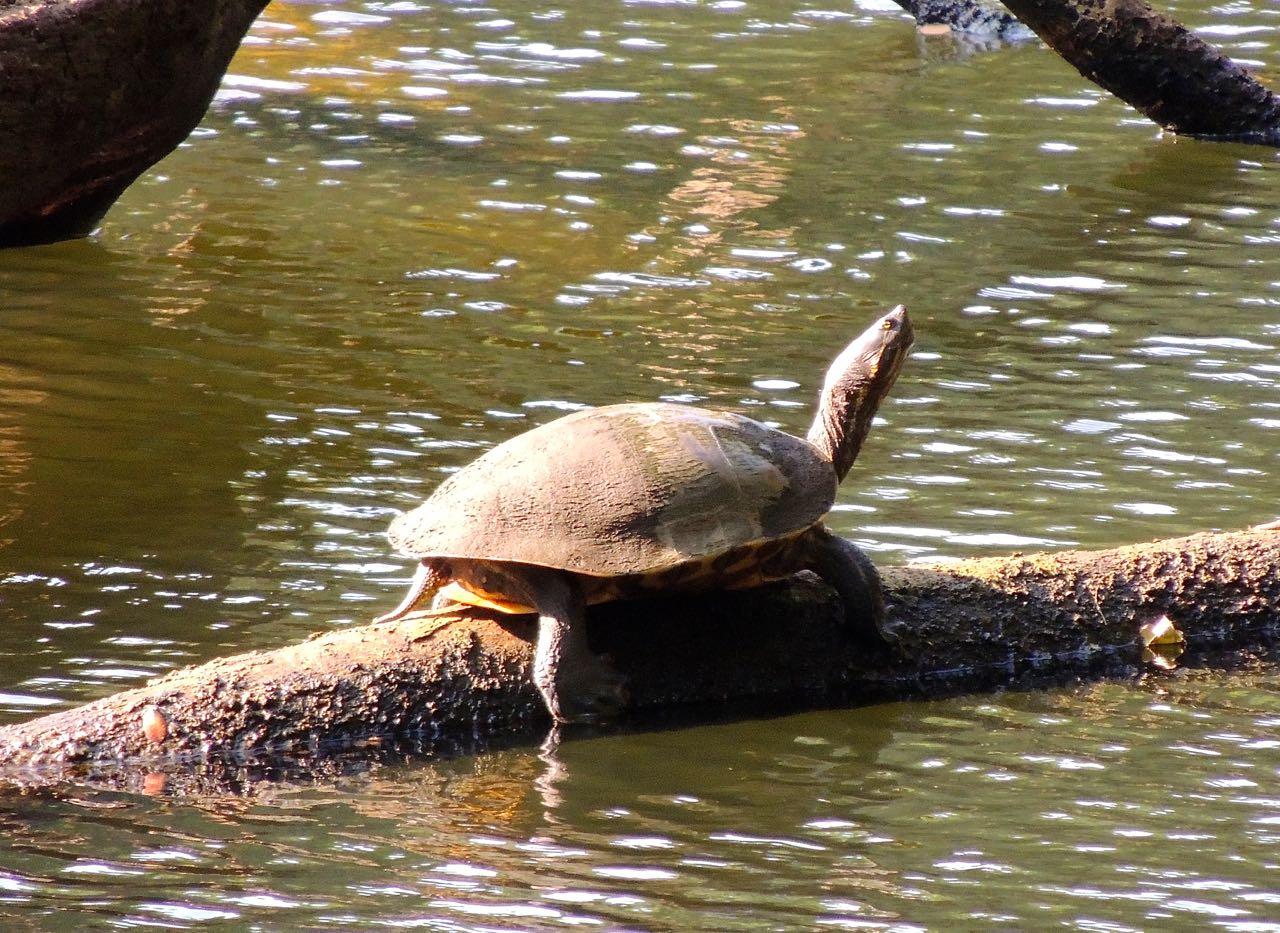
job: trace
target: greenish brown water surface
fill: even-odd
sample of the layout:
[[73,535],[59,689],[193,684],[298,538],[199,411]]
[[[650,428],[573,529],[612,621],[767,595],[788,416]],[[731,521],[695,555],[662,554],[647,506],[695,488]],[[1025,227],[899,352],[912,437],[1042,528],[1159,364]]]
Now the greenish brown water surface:
[[[1276,518],[1280,437],[1280,214],[1273,152],[1166,138],[1036,45],[964,53],[951,42],[921,41],[893,8],[764,2],[578,4],[343,3],[272,5],[251,33],[202,128],[128,192],[93,240],[0,253],[0,703],[9,721],[103,695],[174,667],[364,621],[395,603],[409,571],[381,537],[387,521],[482,449],[577,406],[664,399],[727,407],[803,432],[822,370],[834,352],[889,304],[907,303],[917,324],[917,348],[831,518],[883,562],[1071,546],[1104,546]],[[490,929],[762,930],[859,929],[1280,930],[1275,669],[1187,675],[1150,683],[823,713],[570,743],[555,768],[525,749],[441,764],[382,764],[305,785],[285,780],[246,798],[164,799],[75,791],[7,800],[0,854],[0,912],[15,928]],[[1176,11],[1264,73],[1275,59],[1274,10],[1235,2]]]

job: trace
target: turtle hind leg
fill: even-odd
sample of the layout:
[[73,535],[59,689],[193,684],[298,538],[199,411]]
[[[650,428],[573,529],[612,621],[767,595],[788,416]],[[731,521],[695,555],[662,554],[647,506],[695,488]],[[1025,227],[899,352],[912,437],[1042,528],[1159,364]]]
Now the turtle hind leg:
[[434,596],[448,580],[448,572],[433,561],[421,560],[406,595],[396,608],[375,618],[372,622],[379,623],[395,621],[409,614],[423,600]]
[[611,718],[625,706],[627,698],[624,679],[608,661],[589,650],[586,634],[586,603],[580,586],[567,574],[552,571],[531,573],[527,581],[530,595],[539,612],[539,626],[533,669],[533,679],[556,723],[595,722]]
[[854,544],[818,525],[807,537],[805,565],[836,590],[841,599],[850,633],[867,649],[884,652],[890,645],[882,630],[884,619],[884,596],[879,574],[870,559]]

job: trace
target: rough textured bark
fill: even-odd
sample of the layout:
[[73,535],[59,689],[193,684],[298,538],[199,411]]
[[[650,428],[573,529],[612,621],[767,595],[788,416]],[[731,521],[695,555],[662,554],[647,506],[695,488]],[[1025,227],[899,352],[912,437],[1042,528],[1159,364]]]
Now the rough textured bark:
[[[1280,145],[1280,102],[1243,68],[1169,16],[1159,13],[1142,0],[1002,0],[1010,11],[1085,77],[1122,99],[1160,126],[1178,134],[1221,140]],[[895,0],[921,27],[944,25],[971,38],[1016,39],[1019,33],[1008,15],[994,8],[988,0]]]
[[[598,607],[591,619],[594,646],[609,653],[631,682],[633,707],[639,713],[699,704],[753,703],[773,708],[802,703],[886,699],[1141,669],[1138,626],[1162,612],[1172,616],[1193,647],[1257,645],[1272,639],[1280,622],[1280,529],[1273,527],[1228,534],[1203,534],[1110,550],[1054,552],[886,570],[890,627],[899,644],[893,659],[866,658],[848,635],[830,589],[804,576],[760,590]],[[531,620],[418,616],[393,623],[328,633],[280,650],[245,654],[172,673],[143,687],[0,730],[0,779],[23,782],[93,763],[245,760],[264,748],[307,753],[313,761],[354,742],[409,737],[419,750],[443,752],[543,733],[549,720],[529,679]]]
[[[89,234],[128,185],[181,142],[202,117],[238,45],[267,0],[0,0],[0,247],[50,242]],[[1156,12],[1141,0],[1005,0],[1010,10],[1085,76],[1120,97],[1161,126],[1186,135],[1280,145],[1280,102],[1244,70],[1168,16]],[[1013,24],[974,0],[897,0],[923,24],[947,23],[964,32],[1008,35]]]
[[266,5],[264,0],[59,0],[0,0],[0,246],[28,245],[87,235],[130,183],[179,144],[200,121],[247,29]]
[[1280,144],[1280,102],[1245,70],[1169,16],[1156,11],[1142,0],[1003,0],[1008,8],[1084,76],[1117,96],[1162,127],[1186,135],[1275,145]]

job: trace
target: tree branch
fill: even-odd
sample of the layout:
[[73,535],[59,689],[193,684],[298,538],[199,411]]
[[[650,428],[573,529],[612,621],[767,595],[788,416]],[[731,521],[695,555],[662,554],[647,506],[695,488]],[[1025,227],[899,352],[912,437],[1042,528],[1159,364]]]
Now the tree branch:
[[88,235],[122,192],[142,173],[174,149],[202,119],[240,42],[268,0],[24,0],[0,3],[0,223],[0,247],[37,244]]
[[[1179,134],[1224,141],[1280,145],[1280,101],[1247,71],[1171,17],[1153,9],[1143,0],[1002,0],[1007,9],[1085,77],[1124,101],[1161,127]],[[923,26],[945,24],[962,34],[995,38],[1012,34],[1009,17],[984,0],[895,0]]]
[[1083,75],[1126,102],[1163,128],[1185,135],[1275,145],[1280,144],[1280,102],[1243,68],[1169,16],[1158,12],[1142,0],[1003,0],[1008,8]]

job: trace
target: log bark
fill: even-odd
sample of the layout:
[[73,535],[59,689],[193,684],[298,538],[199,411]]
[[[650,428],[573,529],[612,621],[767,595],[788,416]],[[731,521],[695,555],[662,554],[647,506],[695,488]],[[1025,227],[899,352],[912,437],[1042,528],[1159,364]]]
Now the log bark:
[[[633,716],[681,707],[721,715],[726,705],[753,703],[756,710],[910,697],[1143,670],[1138,626],[1161,613],[1172,617],[1193,648],[1262,645],[1274,638],[1280,618],[1280,528],[1272,525],[1235,533],[1203,534],[1108,550],[1052,552],[885,570],[890,629],[898,645],[890,660],[862,656],[845,630],[833,592],[805,575],[758,590],[602,606],[592,610],[591,639],[630,678]],[[264,751],[283,751],[323,762],[327,753],[363,744],[410,738],[418,752],[444,754],[543,734],[550,722],[530,679],[532,621],[526,618],[420,614],[397,622],[326,633],[298,645],[212,661],[83,706],[0,729],[0,780],[22,783],[59,779],[78,767],[119,768],[120,763],[243,762]]]
[[[1002,0],[1010,12],[1084,76],[1130,105],[1164,129],[1183,135],[1214,140],[1280,145],[1280,101],[1245,69],[1171,17],[1155,10],[1143,0]],[[895,0],[923,27],[943,23],[959,33],[993,39],[1012,36],[1010,19],[983,0]]]
[[[200,121],[237,47],[267,0],[0,0],[0,247],[45,243],[89,234],[129,184],[178,145]],[[1139,0],[1005,0],[1009,9],[1086,77],[1115,94],[1167,130],[1190,136],[1280,145],[1280,102],[1245,70],[1172,19]],[[962,31],[1007,34],[1011,23],[974,0],[898,0],[921,23],[947,22]]]
[[178,145],[201,120],[243,36],[267,0],[0,0],[0,246],[29,245],[88,235],[129,184]]
[[1280,144],[1280,101],[1243,68],[1169,16],[1158,12],[1142,0],[1003,0],[1006,6],[1081,74],[1128,103],[1163,128],[1183,135],[1273,145]]

